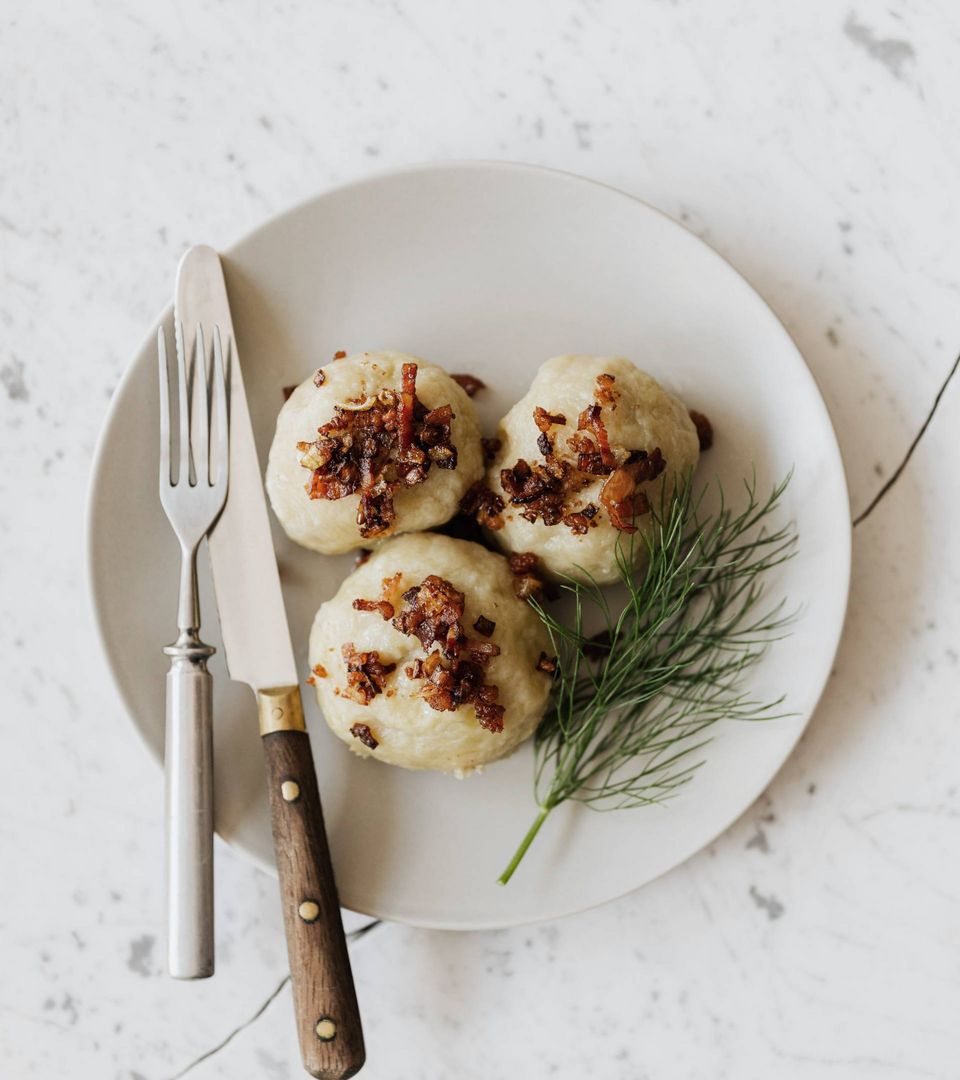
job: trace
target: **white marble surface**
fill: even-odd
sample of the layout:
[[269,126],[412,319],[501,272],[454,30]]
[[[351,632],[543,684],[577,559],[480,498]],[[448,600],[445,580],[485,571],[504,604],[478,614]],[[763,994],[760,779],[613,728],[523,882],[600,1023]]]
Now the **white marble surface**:
[[741,269],[787,323],[820,381],[840,434],[857,522],[851,614],[833,678],[803,743],[760,801],[710,849],[641,892],[582,916],[529,929],[468,935],[379,926],[352,947],[368,1034],[370,1080],[471,1080],[482,1077],[661,1078],[956,1077],[960,1072],[960,880],[956,737],[960,643],[957,474],[960,386],[950,384],[905,470],[868,516],[863,516],[926,421],[960,346],[959,15],[947,2],[672,3],[636,0],[428,2],[119,3],[32,4],[9,0],[0,9],[0,643],[6,735],[0,760],[0,1076],[111,1080],[298,1077],[275,885],[222,848],[218,852],[219,976],[201,985],[174,985],[160,973],[160,774],[126,725],[94,642],[82,576],[82,514],[91,454],[110,392],[153,315],[168,299],[175,259],[190,241],[224,245],[289,203],[374,168],[450,156],[527,160],[583,172],[634,192],[690,225]]

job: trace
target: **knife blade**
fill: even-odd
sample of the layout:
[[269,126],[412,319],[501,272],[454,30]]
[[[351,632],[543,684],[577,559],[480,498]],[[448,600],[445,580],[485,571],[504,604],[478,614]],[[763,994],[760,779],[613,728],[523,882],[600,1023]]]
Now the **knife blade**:
[[[194,246],[184,256],[179,265],[176,282],[175,317],[189,335],[201,324],[212,338],[213,326],[219,326],[229,383],[231,495],[208,543],[227,666],[232,679],[248,683],[254,690],[298,683],[297,672],[281,591],[257,453],[236,346],[221,264],[217,252],[206,246]],[[189,356],[192,344],[189,340],[182,343]]]
[[248,683],[256,694],[267,775],[273,833],[301,1054],[306,1070],[318,1078],[342,1078],[354,1075],[364,1064],[363,1035],[331,863],[310,744],[304,721],[296,668],[280,584],[262,480],[221,262],[214,249],[201,244],[186,251],[177,272],[175,317],[190,333],[198,325],[211,335],[218,328],[228,374],[230,419],[230,487],[224,511],[209,538],[209,551],[226,663],[232,679]]

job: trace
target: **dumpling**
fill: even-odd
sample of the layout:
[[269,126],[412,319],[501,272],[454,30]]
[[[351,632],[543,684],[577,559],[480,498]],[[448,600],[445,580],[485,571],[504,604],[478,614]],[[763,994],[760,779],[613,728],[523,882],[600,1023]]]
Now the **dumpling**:
[[[501,444],[487,470],[485,485],[477,485],[468,495],[463,507],[476,514],[500,547],[508,553],[533,552],[549,575],[608,583],[618,577],[616,554],[618,538],[625,555],[632,549],[638,561],[644,549],[642,537],[651,531],[651,507],[657,510],[698,463],[700,444],[698,429],[684,405],[628,359],[567,355],[548,360],[539,370],[527,394],[502,419],[497,434]],[[706,439],[707,419],[697,417]]]
[[337,594],[319,608],[310,634],[309,655],[318,702],[330,729],[360,755],[412,769],[431,769],[463,775],[509,753],[533,733],[545,711],[554,667],[548,634],[534,610],[516,595],[514,577],[506,559],[474,543],[435,534],[414,534],[387,541],[345,579]]
[[398,352],[371,352],[337,358],[295,389],[280,412],[268,461],[266,487],[273,509],[290,539],[328,555],[370,545],[388,536],[431,528],[452,518],[464,493],[484,472],[479,423],[472,403],[462,388],[441,368]]

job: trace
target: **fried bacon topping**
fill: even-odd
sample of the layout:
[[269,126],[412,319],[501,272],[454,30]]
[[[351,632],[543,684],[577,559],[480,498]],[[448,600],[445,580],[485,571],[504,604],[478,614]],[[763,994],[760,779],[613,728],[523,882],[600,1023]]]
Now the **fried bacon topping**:
[[479,524],[493,530],[500,530],[503,526],[503,520],[501,515],[505,505],[502,497],[491,489],[482,481],[478,481],[469,488],[461,500],[460,505],[461,512],[476,519]]
[[695,410],[689,410],[689,415],[696,428],[698,438],[699,448],[702,451],[709,450],[713,444],[713,440],[714,436],[712,424],[706,415]]
[[452,374],[451,378],[461,386],[469,397],[473,398],[479,391],[486,389],[486,384],[481,380],[473,375],[460,373],[462,374]]
[[346,358],[348,354],[343,350],[339,350],[334,353],[333,359],[334,361]]
[[660,451],[657,447],[649,456],[645,451],[634,451],[623,465],[612,472],[605,482],[599,496],[601,503],[608,513],[613,524],[621,531],[628,533],[636,532],[635,518],[649,512],[650,506],[644,492],[637,489],[639,485],[656,479],[664,470],[666,463]]
[[354,610],[363,611],[378,611],[385,622],[394,618],[395,610],[393,604],[385,600],[375,601],[357,598],[353,601],[352,606]]
[[335,418],[319,428],[316,441],[298,443],[302,466],[312,471],[306,489],[310,498],[335,500],[360,492],[357,522],[362,537],[377,536],[387,531],[395,519],[394,495],[401,486],[412,487],[424,482],[432,465],[451,470],[457,467],[457,451],[451,440],[452,407],[448,404],[429,411],[416,397],[417,364],[403,364],[401,390],[384,389],[375,397],[335,406]]
[[322,664],[316,664],[312,669],[311,674],[306,681],[310,686],[315,686],[317,678],[328,678],[328,673]]
[[[584,535],[597,524],[601,506],[617,529],[626,532],[636,532],[635,518],[651,510],[640,485],[651,481],[661,474],[666,465],[660,449],[615,452],[611,445],[603,413],[618,407],[614,376],[606,373],[597,376],[593,402],[578,415],[576,430],[566,438],[563,457],[557,447],[554,427],[568,424],[562,413],[552,413],[537,405],[532,415],[539,432],[537,444],[543,460],[534,463],[520,457],[514,465],[500,470],[500,484],[510,505],[517,508],[521,517],[530,522],[542,521],[547,527],[561,523],[577,535]],[[494,528],[502,527],[502,498],[477,484],[462,501],[460,509]],[[600,477],[605,478],[597,504],[572,505],[575,495]],[[701,417],[708,429],[710,423]],[[499,524],[489,524],[491,518]]]
[[614,390],[615,376],[605,373],[603,373],[596,378],[597,386],[595,396],[597,403],[602,406],[609,406],[615,409],[619,394]]
[[[454,711],[462,705],[473,704],[479,725],[493,732],[503,731],[504,706],[497,704],[499,688],[484,681],[489,661],[500,654],[500,646],[488,641],[472,641],[466,637],[463,625],[465,598],[450,582],[436,575],[430,575],[419,584],[408,589],[402,594],[400,610],[391,616],[393,626],[404,634],[417,638],[426,654],[404,669],[409,678],[422,681],[421,693],[428,706],[436,711]],[[378,611],[386,618],[382,605],[394,608],[385,601],[354,601],[357,610]],[[495,624],[481,615],[474,624],[475,629],[486,636],[492,634]],[[392,578],[384,583],[385,589],[394,583]]]
[[525,600],[532,596],[540,594],[544,589],[544,582],[537,572],[538,566],[537,556],[532,553],[512,553],[507,560],[514,577],[514,592],[518,599]]
[[395,663],[385,665],[381,663],[378,651],[374,650],[363,652],[358,652],[353,643],[345,643],[340,650],[347,670],[347,690],[344,695],[365,706],[384,690],[387,676],[396,669]]
[[349,730],[352,735],[371,750],[377,749],[379,743],[373,734],[370,727],[366,724],[358,722],[353,724]]
[[549,657],[546,652],[541,651],[535,669],[552,675],[556,672],[558,664],[557,657]]
[[480,634],[485,637],[489,637],[493,634],[496,624],[494,621],[488,619],[481,614],[473,624],[473,628]]
[[323,386],[326,380],[326,375],[322,368],[316,371],[313,380],[314,384],[318,389]]

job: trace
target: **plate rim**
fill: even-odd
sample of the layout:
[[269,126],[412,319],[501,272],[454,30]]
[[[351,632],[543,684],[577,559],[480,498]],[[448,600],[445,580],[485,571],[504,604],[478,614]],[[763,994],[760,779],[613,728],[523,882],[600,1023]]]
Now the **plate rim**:
[[[739,268],[709,243],[659,207],[612,184],[565,169],[510,160],[453,158],[378,169],[313,193],[270,216],[219,250],[228,260],[238,248],[311,205],[338,194],[416,174],[486,170],[503,173],[532,173],[600,189],[645,208],[681,230],[735,274],[770,315],[798,358],[823,413],[829,435],[828,456],[834,457],[835,475],[847,513],[843,515],[837,553],[842,559],[842,605],[829,651],[830,661],[807,715],[788,744],[774,770],[766,776],[743,809],[663,871],[639,884],[598,900],[546,910],[533,917],[458,920],[454,918],[419,918],[406,912],[385,914],[361,905],[348,909],[369,917],[427,929],[458,931],[488,930],[534,925],[592,910],[622,898],[664,877],[714,842],[740,819],[779,775],[807,729],[822,700],[847,622],[851,578],[853,527],[849,511],[850,497],[843,457],[833,421],[819,382],[791,333],[773,307]],[[163,757],[148,740],[140,724],[136,721],[134,703],[118,674],[118,665],[108,645],[101,594],[104,586],[95,558],[97,524],[95,510],[102,497],[102,467],[108,440],[127,383],[134,377],[135,357],[152,345],[157,327],[172,316],[172,300],[160,312],[127,363],[111,397],[103,417],[90,464],[90,476],[84,508],[82,560],[96,640],[128,722],[150,758],[163,768]],[[277,869],[235,839],[216,830],[221,841],[249,863],[275,879]]]

